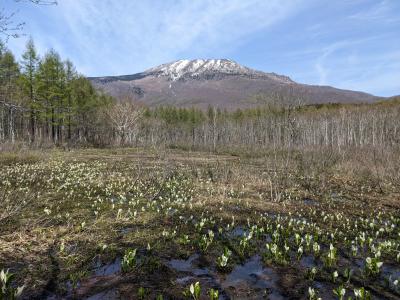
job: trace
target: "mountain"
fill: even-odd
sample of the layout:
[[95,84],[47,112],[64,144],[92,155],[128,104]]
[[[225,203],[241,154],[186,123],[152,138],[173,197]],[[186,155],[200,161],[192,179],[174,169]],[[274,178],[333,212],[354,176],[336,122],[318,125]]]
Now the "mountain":
[[286,76],[254,70],[227,59],[198,59],[194,60],[181,60],[161,65],[133,75],[98,77],[89,78],[97,88],[112,96],[118,97],[130,96],[150,106],[159,105],[172,105],[184,107],[194,106],[201,108],[206,108],[210,105],[227,109],[247,108],[262,105],[272,101],[302,103],[306,104],[329,103],[352,103],[371,102],[381,99],[367,93],[337,89],[332,87],[301,84],[295,82]]

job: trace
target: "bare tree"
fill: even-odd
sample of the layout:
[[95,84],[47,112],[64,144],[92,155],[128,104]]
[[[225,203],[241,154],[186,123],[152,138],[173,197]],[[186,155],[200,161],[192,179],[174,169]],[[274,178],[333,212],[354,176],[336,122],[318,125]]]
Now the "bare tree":
[[121,146],[127,143],[127,142],[132,143],[136,134],[138,129],[138,125],[139,121],[143,115],[144,111],[143,107],[138,104],[129,96],[125,96],[117,103],[106,112],[111,124],[119,138]]
[[15,12],[9,13],[6,12],[4,8],[2,8],[0,12],[0,33],[4,36],[5,36],[6,40],[11,37],[18,37],[20,32],[21,32],[25,24],[24,22],[15,23],[14,18],[16,13]]
[[[19,37],[24,27],[25,22],[15,22],[16,12],[7,12],[4,8],[0,8],[0,34],[4,36],[7,41],[11,37],[15,38]],[[56,5],[58,1],[54,0],[13,0],[16,2],[28,2],[33,3],[39,5]]]

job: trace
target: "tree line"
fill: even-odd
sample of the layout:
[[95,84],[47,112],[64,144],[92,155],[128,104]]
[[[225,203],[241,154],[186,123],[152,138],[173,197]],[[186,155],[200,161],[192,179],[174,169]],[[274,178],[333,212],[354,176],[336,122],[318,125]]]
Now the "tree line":
[[318,146],[324,146],[339,150],[347,148],[377,147],[398,148],[400,144],[400,98],[372,104],[337,104],[284,106],[275,104],[256,108],[232,111],[221,110],[211,107],[206,111],[191,108],[187,109],[171,107],[163,107],[150,109],[144,115],[143,125],[136,136],[137,144],[156,146],[161,144],[167,146],[194,149],[224,149],[247,148],[255,150],[273,148],[300,148]]
[[38,141],[59,144],[75,140],[88,141],[97,129],[95,125],[98,111],[112,102],[111,98],[96,91],[90,82],[82,75],[77,72],[72,62],[68,60],[62,60],[59,54],[53,50],[48,51],[43,57],[39,56],[32,40],[30,38],[20,61],[17,61],[12,52],[6,48],[4,44],[0,42],[0,142],[4,141],[27,140],[31,143]]
[[62,59],[53,49],[41,57],[37,53],[33,41],[29,40],[20,61],[0,42],[0,144],[21,142],[36,147],[48,145],[71,146],[85,145],[96,146],[105,146],[182,147],[188,149],[201,149],[214,151],[224,148],[250,148],[254,149],[320,146],[325,146],[337,148],[373,146],[398,147],[400,140],[400,99],[395,99],[372,104],[353,104],[303,105],[286,101],[278,97],[260,107],[233,111],[224,110],[210,106],[207,110],[162,106],[150,108],[140,105],[127,95],[119,99],[112,98],[95,89],[89,80],[77,72],[71,61]]

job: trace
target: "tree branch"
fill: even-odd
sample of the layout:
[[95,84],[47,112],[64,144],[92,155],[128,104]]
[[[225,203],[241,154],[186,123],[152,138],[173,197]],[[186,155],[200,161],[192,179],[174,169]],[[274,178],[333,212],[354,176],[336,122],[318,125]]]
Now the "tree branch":
[[[0,34],[1,34],[6,37],[6,42],[10,37],[15,38],[19,37],[21,32],[25,26],[25,22],[15,23],[13,19],[17,13],[18,12],[15,12],[7,13],[3,7],[0,12]],[[57,1],[55,0],[13,0],[16,2],[29,2],[38,5],[57,5]]]

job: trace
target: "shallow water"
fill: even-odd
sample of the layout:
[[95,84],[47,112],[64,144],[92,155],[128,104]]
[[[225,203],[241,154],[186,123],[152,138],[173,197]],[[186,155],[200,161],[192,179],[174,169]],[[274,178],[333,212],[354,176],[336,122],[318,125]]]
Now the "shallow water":
[[194,281],[195,278],[192,276],[184,276],[186,277],[179,278],[175,281],[179,284],[182,285],[187,285]]
[[304,198],[303,201],[304,204],[311,206],[316,206],[320,204],[317,201],[310,198]]
[[[171,260],[167,263],[171,268],[179,272],[186,273],[183,276],[176,279],[176,283],[184,287],[188,287],[189,285],[198,281],[200,282],[202,288],[202,292],[206,292],[211,288],[219,290],[220,295],[219,300],[230,299],[226,295],[220,284],[220,281],[217,275],[207,268],[202,268],[198,267],[196,262],[200,256],[197,254],[192,254],[188,259],[184,260],[175,259]],[[203,295],[206,297],[206,294]]]
[[121,229],[121,234],[125,235],[129,233],[134,231],[134,228],[130,227],[125,228]]
[[259,255],[255,255],[248,260],[244,265],[237,265],[222,283],[222,288],[227,289],[234,290],[234,294],[236,294],[240,297],[249,291],[252,292],[256,292],[258,296],[268,295],[268,299],[284,299],[284,297],[280,294],[277,286],[278,276],[273,269],[269,268],[263,267],[261,258]]
[[121,270],[121,258],[117,258],[111,263],[103,265],[100,265],[100,263],[97,263],[98,266],[95,268],[94,273],[95,276],[107,276],[115,274],[120,272]]
[[177,271],[182,272],[191,272],[193,271],[193,267],[192,265],[195,260],[199,258],[199,256],[198,254],[194,254],[189,257],[189,258],[185,260],[175,259],[170,260],[168,263],[169,266]]
[[387,264],[384,263],[382,267],[382,274],[383,276],[389,278],[391,275],[392,280],[399,279],[400,281],[400,266],[396,266]]
[[105,291],[104,291],[94,295],[87,298],[85,299],[90,300],[113,300],[120,299],[119,293],[117,289],[113,289]]
[[197,259],[199,258],[199,254],[194,254],[185,260],[175,259],[171,260],[167,263],[171,268],[179,272],[185,273],[184,276],[177,278],[176,283],[183,286],[187,286],[194,282],[199,281],[204,289],[214,288],[219,290],[221,295],[220,299],[225,299],[241,297],[247,297],[249,293],[257,298],[266,296],[270,299],[280,300],[285,298],[280,293],[277,284],[279,278],[273,269],[264,267],[260,255],[253,256],[242,265],[236,265],[229,275],[224,276],[207,268],[199,268],[196,264]]
[[308,256],[303,256],[300,260],[300,265],[305,268],[311,268],[316,266],[316,262],[314,257],[310,255]]
[[[315,290],[319,298],[320,297],[323,299],[337,299],[334,295],[332,291],[334,287],[334,286],[325,282],[315,281],[313,281],[311,285]],[[347,297],[350,291],[348,290],[346,290],[346,297]]]
[[243,227],[239,226],[237,227],[236,227],[231,231],[230,235],[233,237],[243,237],[247,235],[247,232]]
[[193,282],[196,278],[205,278],[209,277],[209,278],[213,279],[213,276],[208,268],[199,268],[195,263],[199,256],[198,254],[194,254],[189,257],[189,258],[185,260],[175,259],[169,261],[168,264],[171,268],[179,272],[189,273],[193,276],[186,276],[177,279],[177,283],[181,283],[180,284],[188,282],[191,278]]

